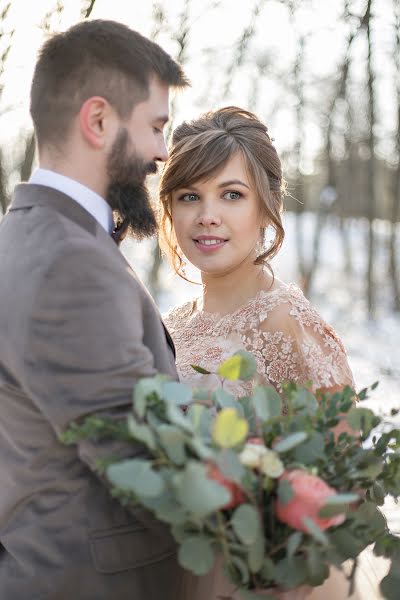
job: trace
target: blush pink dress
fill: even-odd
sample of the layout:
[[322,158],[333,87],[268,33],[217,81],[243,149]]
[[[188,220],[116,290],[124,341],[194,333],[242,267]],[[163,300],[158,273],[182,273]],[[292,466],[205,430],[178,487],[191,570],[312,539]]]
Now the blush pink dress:
[[[277,282],[277,287],[270,291],[260,291],[244,305],[234,312],[227,314],[209,313],[199,310],[197,300],[190,301],[174,308],[163,317],[176,346],[176,362],[180,380],[193,387],[202,387],[214,389],[220,386],[220,379],[214,375],[203,375],[193,370],[193,364],[212,371],[226,358],[241,349],[251,352],[255,357],[257,364],[257,375],[255,382],[272,384],[281,393],[281,381],[289,380],[301,383],[312,380],[314,389],[330,390],[348,384],[354,387],[354,382],[344,347],[335,331],[325,322],[296,285]],[[187,574],[185,600],[218,600],[228,598],[236,599],[233,586],[224,578],[219,558],[212,571],[205,576],[198,578]],[[388,570],[388,562],[374,558],[369,550],[362,554],[362,564],[355,594],[351,596],[351,600],[377,600],[383,597],[378,592],[378,578],[382,578]],[[348,583],[340,571],[332,570],[332,574],[324,585],[301,597],[311,600],[339,600],[347,598]],[[224,388],[238,397],[246,395],[251,391],[252,382],[224,382]],[[294,592],[281,597],[293,600],[298,597]]]

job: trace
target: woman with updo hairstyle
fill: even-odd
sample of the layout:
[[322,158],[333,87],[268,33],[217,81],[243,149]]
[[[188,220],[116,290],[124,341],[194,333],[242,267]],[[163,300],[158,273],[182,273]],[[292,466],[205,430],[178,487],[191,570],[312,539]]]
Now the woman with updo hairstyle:
[[[266,126],[252,113],[238,107],[226,107],[181,124],[173,133],[168,160],[163,169],[159,188],[160,210],[160,245],[178,275],[187,279],[184,268],[187,260],[199,270],[202,282],[202,294],[174,308],[163,317],[176,346],[176,361],[180,380],[193,387],[203,387],[212,390],[221,385],[215,375],[202,374],[194,370],[192,364],[214,373],[221,362],[238,350],[246,350],[254,355],[257,365],[257,383],[271,384],[282,395],[282,383],[289,381],[310,385],[313,391],[334,392],[354,383],[342,342],[330,325],[326,323],[294,283],[286,284],[274,276],[270,261],[278,252],[285,236],[281,218],[285,188],[281,162]],[[204,577],[187,576],[187,598],[191,600],[217,600],[220,596],[236,598],[232,586],[227,582],[217,561],[212,571]],[[273,595],[288,600],[312,599],[335,600],[347,598],[347,580],[337,573],[313,591],[304,587]],[[250,395],[253,382],[226,382],[223,388],[239,397]],[[379,598],[378,590],[370,588],[355,593],[351,599]],[[340,423],[337,433],[347,428],[346,424]]]

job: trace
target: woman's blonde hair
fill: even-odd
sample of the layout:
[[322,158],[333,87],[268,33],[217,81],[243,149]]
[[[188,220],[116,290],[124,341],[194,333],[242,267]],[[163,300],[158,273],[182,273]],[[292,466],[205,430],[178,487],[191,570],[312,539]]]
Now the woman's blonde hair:
[[205,114],[190,122],[184,122],[174,130],[169,151],[169,158],[163,170],[159,186],[160,210],[160,247],[167,256],[177,274],[186,279],[182,272],[183,262],[173,226],[172,213],[172,194],[175,189],[189,186],[211,177],[220,171],[231,157],[239,151],[244,158],[250,177],[255,187],[265,219],[276,233],[268,249],[264,249],[255,259],[254,264],[265,264],[270,268],[269,262],[281,247],[284,237],[284,231],[281,218],[285,185],[282,175],[281,163],[266,126],[252,113],[238,107],[230,106]]

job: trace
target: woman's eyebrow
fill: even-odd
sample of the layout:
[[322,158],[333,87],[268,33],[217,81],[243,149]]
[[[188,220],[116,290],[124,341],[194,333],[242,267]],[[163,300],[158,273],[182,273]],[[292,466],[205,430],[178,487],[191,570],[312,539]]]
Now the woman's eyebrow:
[[238,184],[243,186],[247,188],[248,189],[250,189],[248,185],[242,181],[238,179],[231,179],[233,180],[228,180],[220,183],[218,186],[220,188],[235,184],[236,185]]

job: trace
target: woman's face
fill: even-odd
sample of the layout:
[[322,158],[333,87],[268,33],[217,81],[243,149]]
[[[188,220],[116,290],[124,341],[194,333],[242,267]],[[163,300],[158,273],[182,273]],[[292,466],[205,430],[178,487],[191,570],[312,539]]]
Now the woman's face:
[[262,222],[260,206],[254,185],[249,177],[243,155],[239,152],[232,156],[218,174],[207,180],[199,181],[192,185],[175,190],[172,195],[172,219],[178,244],[186,258],[203,273],[211,275],[222,275],[231,272],[247,263],[252,267],[255,257],[255,247],[259,239]]

